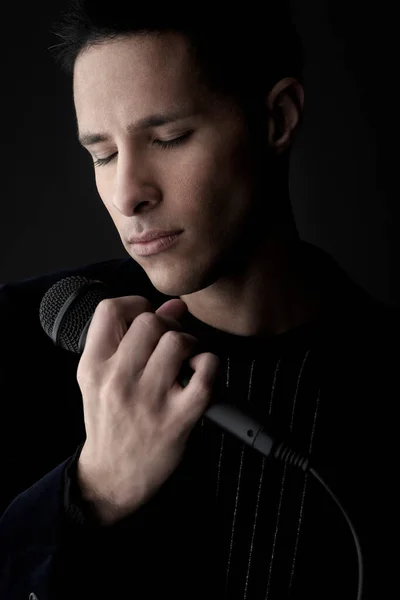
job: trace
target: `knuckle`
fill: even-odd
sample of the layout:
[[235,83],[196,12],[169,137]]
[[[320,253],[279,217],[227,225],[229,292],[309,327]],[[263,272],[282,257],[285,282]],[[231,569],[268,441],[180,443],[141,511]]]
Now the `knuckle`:
[[119,311],[117,303],[116,304],[115,299],[111,298],[107,298],[100,301],[96,308],[96,312],[104,313],[108,315],[110,314],[113,315],[117,314]]
[[205,352],[205,358],[209,366],[216,369],[220,369],[221,361],[218,355],[215,354],[210,352]]
[[135,320],[136,321],[142,326],[149,327],[155,327],[158,325],[159,321],[156,314],[152,312],[146,311],[144,311],[137,316]]
[[197,339],[194,336],[174,330],[169,330],[163,334],[163,343],[167,345],[171,345],[178,348],[180,350],[185,350],[192,349],[192,347],[198,343]]
[[79,363],[76,374],[76,378],[79,384],[85,387],[94,387],[99,380],[98,374],[95,369],[94,369],[82,359]]
[[181,333],[177,331],[173,330],[169,330],[164,333],[163,338],[163,343],[165,344],[169,344],[180,347],[183,347],[187,345]]

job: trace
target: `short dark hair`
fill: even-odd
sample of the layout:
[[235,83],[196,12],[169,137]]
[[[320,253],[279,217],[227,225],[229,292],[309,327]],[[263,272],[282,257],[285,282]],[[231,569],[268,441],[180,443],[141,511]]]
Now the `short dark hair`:
[[215,3],[193,4],[188,2],[179,4],[179,8],[170,3],[155,7],[149,2],[135,2],[131,0],[113,0],[107,3],[96,0],[71,0],[52,27],[52,31],[61,41],[49,49],[65,73],[72,75],[76,59],[81,52],[95,45],[128,35],[169,32],[181,33],[188,39],[189,47],[207,84],[217,91],[230,95],[245,104],[252,98],[263,96],[283,77],[292,77],[303,81],[304,53],[301,39],[293,23],[290,8],[290,0],[274,0],[258,4],[264,8],[263,15],[255,3],[244,2],[242,6],[235,9],[232,3],[227,12]]

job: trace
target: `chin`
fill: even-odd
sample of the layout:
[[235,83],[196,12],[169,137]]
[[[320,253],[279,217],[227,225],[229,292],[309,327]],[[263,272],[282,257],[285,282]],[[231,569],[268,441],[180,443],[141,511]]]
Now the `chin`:
[[189,295],[199,291],[207,287],[199,272],[195,273],[194,274],[193,269],[186,273],[185,274],[181,268],[180,272],[172,272],[169,268],[165,267],[161,271],[153,269],[148,269],[146,273],[153,286],[161,293],[168,296],[179,297],[185,295]]
[[[200,253],[193,250],[193,252],[186,252],[184,257],[181,255],[175,255],[172,260],[156,260],[158,255],[145,259],[141,262],[136,256],[131,256],[142,267],[153,286],[162,294],[169,296],[178,297],[185,295],[190,295],[205,289],[214,284],[219,278],[221,274],[221,256],[218,260],[211,253],[204,255],[200,260]],[[196,260],[191,259],[189,254],[198,256]],[[163,254],[159,254],[161,259]]]

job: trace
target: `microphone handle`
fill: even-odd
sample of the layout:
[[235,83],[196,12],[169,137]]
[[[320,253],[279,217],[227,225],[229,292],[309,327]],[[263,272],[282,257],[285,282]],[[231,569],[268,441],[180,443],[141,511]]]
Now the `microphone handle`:
[[[269,456],[276,442],[274,438],[266,428],[254,419],[240,410],[239,408],[226,402],[215,402],[210,404],[203,415],[209,419],[218,426],[227,431],[251,447],[260,452],[265,456]],[[194,372],[185,360],[178,376],[178,381],[183,388],[187,386]]]

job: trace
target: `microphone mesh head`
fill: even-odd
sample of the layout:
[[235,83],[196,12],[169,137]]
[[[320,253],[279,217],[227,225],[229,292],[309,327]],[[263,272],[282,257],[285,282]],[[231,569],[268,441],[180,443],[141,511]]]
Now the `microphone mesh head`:
[[[53,339],[52,332],[55,321],[67,302],[75,294],[78,295],[67,309],[63,317],[59,330],[58,345],[67,350],[79,353],[79,340],[83,330],[88,321],[92,317],[99,302],[108,297],[106,286],[100,282],[91,280],[81,276],[70,276],[59,281],[49,288],[42,299],[39,310],[39,316],[42,327],[47,335]],[[87,284],[94,284],[93,288],[86,288]],[[78,292],[82,287],[82,293]]]

